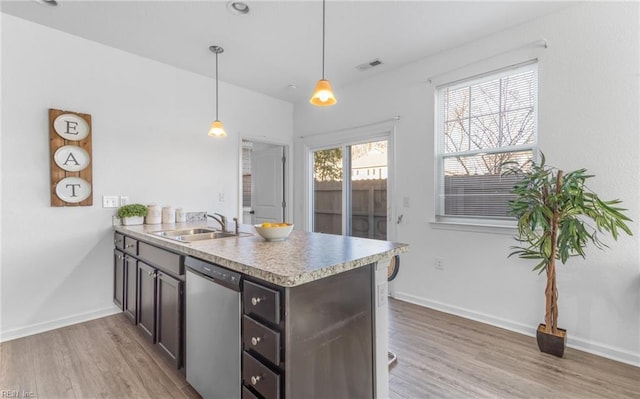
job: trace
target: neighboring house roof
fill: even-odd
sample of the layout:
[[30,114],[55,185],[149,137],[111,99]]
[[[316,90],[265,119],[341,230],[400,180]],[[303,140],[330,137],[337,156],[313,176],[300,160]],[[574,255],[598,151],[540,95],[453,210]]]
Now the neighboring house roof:
[[352,180],[386,179],[388,172],[387,161],[387,153],[374,148],[366,154],[352,161],[352,170],[353,168]]

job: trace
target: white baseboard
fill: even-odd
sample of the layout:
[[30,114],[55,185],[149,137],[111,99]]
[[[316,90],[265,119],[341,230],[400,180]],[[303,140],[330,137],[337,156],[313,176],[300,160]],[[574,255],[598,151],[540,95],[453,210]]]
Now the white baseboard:
[[[430,300],[424,298],[398,291],[394,291],[392,296],[397,299],[458,316],[509,330],[529,336],[536,336],[536,327],[534,327],[510,320],[439,302]],[[635,353],[626,350],[587,340],[569,335],[567,342],[567,346],[579,350],[638,367],[640,367],[640,353]]]
[[109,307],[89,312],[74,315],[42,323],[35,324],[14,329],[0,332],[0,342],[3,342],[59,328],[91,320],[111,315],[121,312],[121,310],[114,305]]

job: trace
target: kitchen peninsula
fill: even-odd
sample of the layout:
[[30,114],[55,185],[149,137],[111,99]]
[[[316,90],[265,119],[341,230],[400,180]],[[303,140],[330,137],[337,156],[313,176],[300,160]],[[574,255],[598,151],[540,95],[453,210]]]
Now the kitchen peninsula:
[[[239,236],[182,243],[154,235],[155,231],[206,227],[206,222],[168,225],[115,226],[114,277],[114,300],[149,337],[169,354],[179,368],[186,366],[187,380],[191,382],[189,365],[199,353],[183,349],[193,345],[189,330],[197,317],[189,300],[189,284],[196,285],[191,266],[199,264],[220,266],[225,276],[240,276],[237,317],[231,324],[237,324],[237,360],[220,359],[227,371],[237,362],[237,394],[243,398],[367,398],[388,396],[387,344],[386,269],[390,258],[407,250],[408,245],[377,240],[295,231],[284,241],[268,242],[256,234],[251,226],[243,226]],[[221,337],[211,332],[211,343]],[[167,301],[162,294],[174,298]],[[149,293],[144,300],[145,288]],[[172,320],[169,326],[162,324]]]

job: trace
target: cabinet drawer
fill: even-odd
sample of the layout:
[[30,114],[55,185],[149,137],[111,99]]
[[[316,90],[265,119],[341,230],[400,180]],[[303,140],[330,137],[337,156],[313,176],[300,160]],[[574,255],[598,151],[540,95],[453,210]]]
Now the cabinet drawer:
[[158,248],[144,242],[139,243],[138,253],[139,257],[171,274],[178,275],[184,275],[184,256]]
[[243,308],[245,314],[254,315],[258,316],[277,325],[280,323],[280,292],[256,284],[245,280],[243,294]]
[[280,399],[280,375],[274,372],[260,362],[252,356],[246,352],[243,352],[243,381],[245,385],[250,386],[261,394],[266,399]]
[[245,350],[253,350],[257,352],[275,365],[278,366],[280,362],[280,333],[269,328],[245,315],[243,318],[243,346]]
[[257,396],[246,387],[244,385],[242,388],[242,399],[261,399]]
[[119,233],[114,233],[114,245],[116,249],[124,249],[124,235],[123,235]]
[[124,245],[123,250],[128,253],[135,256],[137,255],[138,247],[138,241],[132,238],[124,236]]

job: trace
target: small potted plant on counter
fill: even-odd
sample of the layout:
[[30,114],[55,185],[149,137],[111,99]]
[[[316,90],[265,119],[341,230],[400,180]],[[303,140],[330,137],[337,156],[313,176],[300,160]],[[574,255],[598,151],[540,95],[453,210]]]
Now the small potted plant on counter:
[[620,231],[633,235],[626,223],[631,220],[622,213],[626,210],[618,207],[619,200],[601,200],[598,195],[585,186],[585,182],[594,175],[586,175],[586,169],[580,169],[564,174],[562,170],[545,165],[545,157],[542,153],[540,164],[532,161],[521,167],[512,167],[506,174],[514,173],[522,178],[514,187],[512,191],[516,198],[509,202],[511,214],[517,218],[518,232],[516,239],[522,246],[514,246],[510,256],[514,255],[538,262],[533,271],[546,272],[546,283],[545,296],[546,302],[544,324],[539,325],[537,331],[537,342],[540,350],[562,358],[566,344],[566,330],[558,328],[558,291],[556,283],[556,259],[564,264],[570,257],[579,255],[585,259],[585,248],[590,241],[600,250],[607,246],[598,238],[598,233],[608,232],[616,240]]
[[144,218],[147,214],[147,207],[141,204],[128,204],[123,206],[118,209],[118,217],[120,217],[123,225],[140,225],[144,223]]

